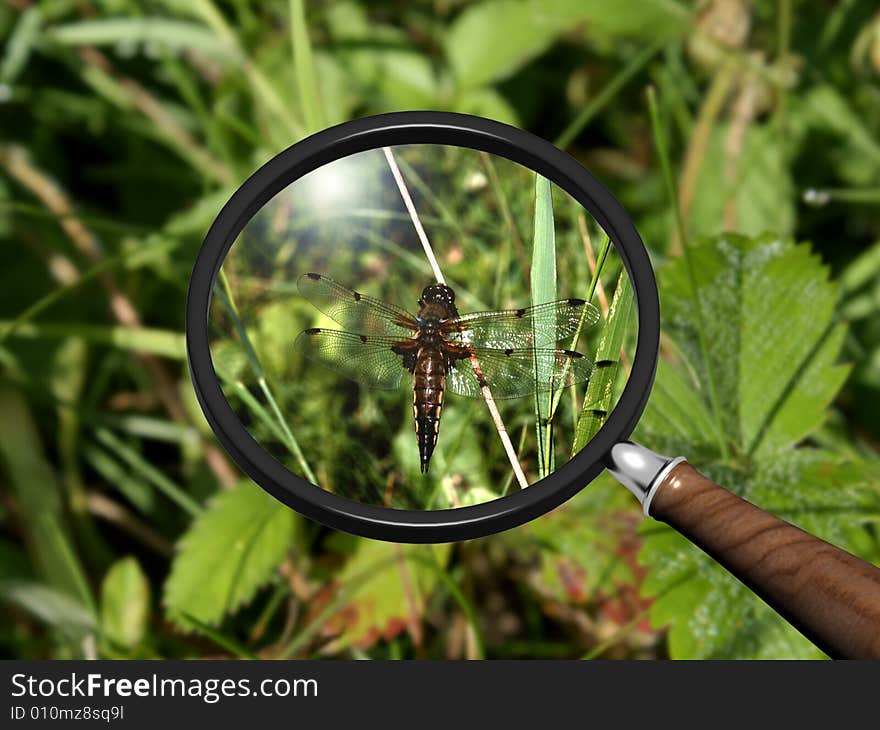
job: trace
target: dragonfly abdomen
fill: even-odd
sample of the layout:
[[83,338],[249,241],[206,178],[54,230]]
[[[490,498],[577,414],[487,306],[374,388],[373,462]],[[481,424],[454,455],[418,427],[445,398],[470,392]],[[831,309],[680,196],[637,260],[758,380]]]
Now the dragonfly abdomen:
[[439,349],[424,348],[419,350],[413,372],[414,376],[413,408],[415,429],[418,441],[421,469],[422,473],[426,473],[438,438],[446,375],[444,358]]

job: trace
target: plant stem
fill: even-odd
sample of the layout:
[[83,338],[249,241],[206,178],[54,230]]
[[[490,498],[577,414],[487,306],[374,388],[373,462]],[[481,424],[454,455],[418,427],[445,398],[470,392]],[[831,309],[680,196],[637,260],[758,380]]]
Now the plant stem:
[[650,613],[650,607],[640,611],[628,622],[619,628],[612,636],[593,647],[588,653],[583,656],[582,660],[592,660],[603,653],[621,640],[627,637]]
[[254,654],[233,639],[225,636],[212,627],[189,614],[184,613],[183,618],[199,631],[212,640],[224,649],[241,659],[252,660],[259,659]]
[[93,515],[113,524],[119,529],[168,560],[174,553],[173,545],[146,523],[140,520],[127,509],[100,492],[89,492],[86,496],[86,505],[89,512]]
[[445,279],[423,226],[408,189],[397,164],[392,151],[389,147],[383,147],[383,152],[415,229],[437,283],[446,284]]
[[[777,36],[777,53],[776,64],[782,74],[786,73],[785,68],[788,62],[791,36],[792,20],[792,5],[791,0],[779,0]],[[783,84],[779,89],[778,104],[774,121],[780,146],[784,144],[786,127],[785,122],[786,88]]]
[[461,589],[455,582],[447,570],[441,565],[432,551],[430,551],[430,558],[417,552],[410,551],[406,559],[429,566],[435,573],[437,577],[444,585],[462,610],[474,633],[474,641],[476,645],[476,658],[483,658],[484,654],[483,641],[476,611],[473,605],[466,597]]
[[138,82],[118,72],[106,55],[92,47],[81,47],[78,53],[83,63],[82,70],[83,80],[109,101],[125,108],[131,105],[153,123],[160,139],[207,178],[223,184],[231,183],[234,179],[232,171],[221,161],[217,159],[148,91]]
[[647,94],[651,120],[656,147],[668,193],[675,217],[676,224],[692,292],[696,317],[700,349],[706,371],[710,400],[717,428],[717,436],[720,453],[725,462],[729,460],[729,452],[724,433],[723,424],[705,332],[705,325],[695,271],[671,169],[666,142],[659,116],[654,89],[649,87]]
[[[676,216],[683,222],[686,218],[695,194],[699,173],[703,164],[715,121],[719,115],[736,76],[737,66],[727,60],[716,73],[702,104],[687,147],[681,173],[680,192],[680,202],[676,209]],[[679,255],[681,246],[681,237],[685,226],[681,223],[673,237],[669,250],[670,255]],[[653,88],[648,93],[653,95]]]
[[[591,286],[588,301],[592,301],[594,290],[597,297],[601,311],[607,317],[609,309],[609,303],[601,280],[601,276],[596,272],[601,272],[601,267],[594,254],[592,248],[591,240],[584,215],[578,215],[578,226],[591,276]],[[606,245],[610,245],[610,240],[605,234]],[[593,283],[595,281],[595,290]]]
[[822,189],[810,188],[805,190],[802,196],[805,203],[817,207],[833,202],[860,204],[875,204],[880,203],[880,188],[826,188]]
[[596,114],[604,108],[632,77],[636,75],[663,46],[662,42],[658,41],[647,46],[634,56],[602,89],[581,111],[553,143],[563,149],[569,146],[576,137]]
[[600,336],[594,360],[595,366],[586,388],[579,418],[576,424],[572,450],[573,455],[590,441],[604,424],[608,414],[612,409],[613,392],[623,349],[623,338],[629,320],[633,298],[631,284],[627,270],[622,270],[619,275],[617,284],[610,304],[603,331]]
[[197,517],[203,510],[202,506],[197,502],[181,487],[175,483],[107,429],[100,428],[95,431],[96,438],[111,450],[132,469],[140,473],[149,481],[163,494],[189,514]]
[[530,280],[530,267],[521,236],[517,228],[506,196],[503,189],[495,167],[490,155],[481,151],[480,156],[481,161],[488,174],[489,180],[494,192],[511,235],[526,281]]
[[304,474],[313,484],[317,484],[317,479],[306,459],[297,440],[290,429],[268,384],[265,372],[256,354],[249,336],[242,322],[225,272],[221,268],[220,277],[223,288],[216,291],[227,309],[253,371],[257,379],[258,386],[266,401],[284,436],[284,441],[293,454]]
[[309,624],[281,650],[278,656],[279,659],[290,659],[305,646],[312,637],[321,629],[324,624],[346,605],[349,600],[365,585],[385,569],[396,564],[398,559],[397,555],[378,561],[351,578],[341,587],[335,597],[323,607]]

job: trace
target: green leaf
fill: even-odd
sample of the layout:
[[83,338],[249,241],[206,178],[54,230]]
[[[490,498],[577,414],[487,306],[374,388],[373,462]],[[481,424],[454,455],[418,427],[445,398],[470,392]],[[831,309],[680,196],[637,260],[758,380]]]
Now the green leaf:
[[534,548],[539,551],[541,568],[537,584],[541,591],[567,603],[582,604],[616,593],[622,585],[634,585],[635,579],[631,557],[624,554],[633,537],[634,528],[639,519],[631,495],[620,487],[610,475],[604,474],[564,505],[522,527],[522,535],[534,542]]
[[[390,47],[356,47],[344,48],[332,57],[339,63],[339,72],[345,76],[347,90],[355,106],[363,96],[369,99],[370,107],[378,111],[433,108],[444,105],[444,96],[439,76],[431,61],[422,54],[404,48]],[[456,111],[465,111],[457,106]]]
[[655,382],[652,389],[649,404],[639,423],[636,433],[636,439],[650,444],[661,453],[678,455],[686,451],[688,457],[699,463],[717,455],[716,423],[711,413],[706,395],[696,373],[680,360],[671,362],[668,356],[660,359]]
[[518,114],[514,108],[503,96],[493,89],[488,87],[469,89],[457,96],[452,109],[462,113],[477,115],[493,119],[507,124],[516,125],[520,123]]
[[431,63],[424,55],[406,50],[383,49],[372,52],[377,73],[376,83],[385,105],[392,109],[407,109],[430,108],[436,106],[439,92],[437,77]]
[[113,644],[130,649],[143,640],[150,611],[150,585],[136,558],[129,556],[118,560],[113,564],[105,576],[101,588],[101,625],[103,633]]
[[647,38],[668,37],[682,31],[687,25],[688,13],[679,11],[674,5],[662,0],[649,0],[635,4],[620,3],[613,0],[486,0],[468,7],[454,20],[447,33],[445,41],[446,55],[460,87],[475,87],[502,80],[510,76],[532,59],[543,53],[564,31],[582,25],[595,36],[605,38],[626,36]]
[[184,614],[210,625],[216,625],[222,618],[253,598],[257,590],[268,581],[291,547],[295,536],[295,514],[250,482],[242,482],[232,489],[218,494],[203,514],[197,518],[180,542],[164,591],[164,603],[168,616],[183,629],[192,628]]
[[546,50],[561,31],[576,21],[571,17],[555,17],[551,12],[543,13],[536,3],[522,0],[488,0],[468,7],[457,17],[449,29],[445,41],[446,53],[457,82],[463,87],[476,87],[507,78],[526,63]]
[[[719,390],[725,437],[735,448],[731,465],[721,463],[707,391],[705,365],[700,353],[688,273],[684,261],[672,260],[659,273],[666,338],[653,392],[636,437],[666,454],[686,456],[718,483],[758,505],[856,554],[876,559],[864,525],[880,520],[880,501],[876,488],[880,465],[845,461],[843,457],[805,448],[792,448],[821,425],[825,412],[846,377],[849,368],[835,364],[843,341],[844,327],[835,323],[836,285],[829,281],[827,270],[807,246],[768,236],[752,239],[727,234],[691,247],[697,289],[703,306],[710,364]],[[669,625],[669,653],[675,658],[804,658],[821,656],[815,647],[709,557],[668,527],[650,521],[644,527],[645,542],[639,558],[651,567],[643,591],[656,597],[651,620],[658,627]]]
[[[673,530],[658,523],[645,523],[645,544],[639,558],[652,566],[644,587],[645,592],[656,597],[650,616],[655,627],[669,626],[669,650],[673,659],[720,658],[730,659],[817,658],[823,654],[729,573]],[[758,505],[843,548],[877,561],[877,552],[866,551],[864,523],[880,521],[880,498],[875,487],[880,474],[880,465],[845,461],[839,456],[802,448],[779,457],[777,461],[747,475],[721,467],[701,467],[710,477]]]
[[[828,280],[827,270],[807,246],[768,236],[752,239],[727,234],[691,247],[700,299],[703,307],[710,364],[717,384],[720,403],[728,404],[722,414],[726,437],[744,454],[772,458],[773,454],[802,440],[821,424],[826,409],[845,379],[848,368],[833,364],[842,343],[843,328],[832,323],[838,288]],[[660,273],[665,332],[680,348],[695,377],[697,387],[706,382],[705,368],[699,355],[691,289],[684,261],[675,260]],[[700,399],[709,403],[703,388]]]
[[449,556],[449,545],[403,546],[382,541],[359,539],[356,551],[337,578],[343,590],[348,585],[356,586],[343,607],[328,624],[327,630],[336,634],[336,648],[351,646],[366,648],[381,640],[390,640],[404,631],[411,620],[422,622],[426,602],[439,582]]
[[880,163],[880,146],[874,133],[865,125],[865,121],[853,108],[848,100],[834,87],[824,84],[818,84],[803,95],[803,110],[809,123],[827,129],[844,140],[852,149],[849,155],[856,164],[860,156],[871,162],[874,172]]
[[[325,19],[337,44],[332,51],[332,59],[338,66],[337,72],[320,79],[322,91],[335,79],[339,82],[332,99],[330,94],[323,94],[323,104],[338,104],[340,94],[351,96],[348,109],[354,109],[366,99],[374,111],[435,108],[448,108],[440,82],[440,75],[431,60],[424,53],[407,48],[410,39],[400,28],[379,22],[355,2],[338,2],[324,8]],[[468,111],[457,106],[454,111]]]
[[622,3],[615,0],[554,0],[548,3],[535,3],[545,11],[557,13],[563,16],[574,16],[579,24],[594,38],[610,39],[623,38],[638,38],[652,40],[660,38],[670,38],[684,33],[688,30],[690,22],[690,12],[680,4],[670,0],[641,0],[637,3]]

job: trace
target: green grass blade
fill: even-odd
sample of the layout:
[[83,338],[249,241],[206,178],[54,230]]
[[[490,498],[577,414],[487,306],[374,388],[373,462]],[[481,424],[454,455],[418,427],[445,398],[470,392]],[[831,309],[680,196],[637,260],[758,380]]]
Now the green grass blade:
[[[422,178],[417,169],[404,158],[399,156],[396,160],[409,186],[423,196],[433,210],[437,212],[440,218],[433,218],[420,212],[420,219],[424,225],[431,222],[435,225],[442,224],[452,229],[461,240],[465,239],[466,235],[458,219],[443,200],[437,195],[429,184]],[[386,214],[396,215],[397,211],[382,211]],[[411,220],[408,214],[401,214],[407,221]],[[355,208],[348,212],[350,216],[355,212]]]
[[171,149],[183,160],[207,179],[223,184],[230,184],[234,178],[232,172],[209,151],[179,123],[172,111],[173,107],[164,101],[154,97],[144,90],[131,87],[97,64],[82,64],[78,68],[82,82],[88,86],[98,95],[119,108],[120,113],[128,115],[134,108],[146,116],[150,123],[131,127],[149,138],[159,142]]
[[199,23],[162,17],[113,17],[83,20],[53,25],[44,32],[52,42],[62,46],[79,46],[116,47],[124,43],[133,46],[158,43],[177,52],[198,52],[215,60],[234,63],[239,61],[240,51],[222,40],[212,31]]
[[271,432],[279,441],[288,445],[285,432],[278,423],[240,380],[235,379],[220,367],[215,366],[215,370],[221,379],[242,401],[250,410]]
[[155,491],[144,478],[107,451],[94,444],[87,444],[81,450],[82,458],[106,483],[121,494],[139,511],[148,514],[153,507]]
[[181,486],[176,484],[161,471],[152,465],[142,456],[107,429],[101,428],[95,431],[96,439],[113,452],[131,469],[143,476],[145,480],[153,484],[159,491],[192,516],[196,516],[204,510]]
[[[259,104],[277,120],[283,128],[278,135],[278,143],[286,134],[288,143],[301,137],[304,133],[299,119],[295,116],[264,72],[250,57],[245,56],[243,62],[243,71],[248,81],[253,98]],[[194,14],[198,17],[234,49],[241,49],[241,44],[235,31],[213,0],[193,0],[190,5]]]
[[183,618],[189,623],[198,631],[206,636],[227,651],[241,659],[250,660],[255,660],[259,658],[234,639],[223,634],[204,622],[189,614],[183,612]]
[[11,29],[7,26],[7,34],[4,52],[0,63],[0,82],[7,85],[12,84],[26,67],[30,56],[39,42],[43,20],[40,7],[35,5],[28,8],[21,13]]
[[617,286],[610,305],[605,327],[599,342],[595,358],[595,370],[588,384],[581,412],[576,425],[572,454],[576,453],[588,443],[603,425],[610,411],[619,364],[619,358],[624,335],[629,322],[633,300],[632,289],[628,274],[624,270],[620,275]]
[[299,95],[308,131],[313,132],[320,130],[324,125],[321,101],[319,94],[312,49],[309,37],[304,4],[304,0],[290,0],[289,6],[291,39],[294,67]]
[[84,634],[94,633],[97,629],[95,614],[68,593],[44,584],[31,581],[15,580],[11,581],[0,581],[0,600],[15,605],[40,621],[55,629],[61,634],[73,641],[81,641]]
[[[298,442],[283,416],[267,380],[265,372],[253,347],[252,343],[242,322],[225,273],[221,270],[220,277],[222,288],[215,288],[215,294],[220,298],[233,322],[235,328],[257,380],[259,386],[274,418],[276,426],[272,428],[273,432],[281,435],[281,441],[286,445],[297,460],[304,474],[313,484],[317,484],[317,479],[305,457]],[[258,408],[254,413],[263,420],[266,414],[264,409]],[[243,398],[248,405],[253,408],[257,401],[252,398]],[[243,387],[237,392],[247,391]]]
[[[15,200],[0,199],[0,210],[12,212],[28,218],[39,220],[52,221],[60,224],[66,221],[75,220],[84,224],[91,230],[95,232],[103,232],[134,236],[144,236],[152,231],[148,227],[133,223],[117,221],[104,216],[92,215],[77,210],[64,213],[54,212],[37,205]],[[144,252],[140,249],[136,249],[140,255]]]
[[474,606],[468,599],[444,566],[440,563],[432,553],[430,558],[416,553],[410,553],[409,559],[423,564],[429,567],[435,574],[461,609],[465,617],[469,623],[474,633],[474,641],[476,649],[476,659],[484,659],[484,645],[477,612]]
[[75,551],[69,529],[65,519],[58,480],[46,457],[32,413],[26,401],[16,389],[0,385],[0,453],[6,477],[16,496],[20,525],[29,549],[40,572],[50,586],[76,599],[94,613],[95,603],[83,568]]
[[[597,288],[611,245],[610,239],[607,234],[603,232],[603,243],[596,261],[596,268],[592,275],[587,297],[586,298],[587,302],[592,302],[593,297]],[[574,339],[572,345],[572,349],[575,349],[576,339]],[[577,331],[580,332],[580,326]]]
[[499,259],[508,259],[511,246],[515,248],[516,254],[520,261],[525,278],[530,279],[530,267],[519,230],[516,224],[508,197],[505,192],[491,156],[481,151],[480,158],[483,166],[487,173],[489,182],[492,188],[495,198],[500,209],[509,233],[505,247]]
[[[536,174],[534,232],[531,266],[531,299],[533,305],[555,301],[557,297],[555,236],[551,186],[547,179]],[[553,394],[543,390],[542,385],[552,380],[554,363],[546,358],[535,357],[534,365],[537,388],[535,401],[536,431],[538,450],[538,471],[541,478],[546,476],[553,470],[552,433],[549,427],[549,417]],[[544,335],[536,331],[533,336],[537,346],[551,347],[556,343],[548,343],[543,340]]]
[[9,335],[25,338],[36,338],[59,339],[78,337],[89,343],[110,346],[118,349],[151,354],[182,361],[186,359],[185,339],[183,334],[166,330],[150,328],[130,328],[121,326],[101,325],[92,325],[77,323],[19,323],[19,319],[12,321],[0,321],[0,342]]
[[630,60],[596,95],[581,111],[578,115],[559,136],[553,144],[565,150],[594,116],[602,110],[614,97],[648,62],[664,46],[660,41],[647,46],[633,56]]
[[33,319],[38,315],[81,286],[97,278],[106,272],[118,266],[123,266],[128,270],[132,270],[159,258],[177,242],[172,239],[167,239],[159,245],[147,244],[140,249],[133,247],[114,256],[106,258],[91,267],[70,283],[53,289],[21,312],[15,320],[0,323],[0,344],[22,324]]
[[[610,239],[607,234],[603,234],[604,240],[591,280],[586,299],[587,302],[591,302],[594,295],[604,267],[610,247]],[[573,350],[577,350],[577,344],[581,334],[586,317],[587,311],[586,306],[581,315],[575,332],[569,345],[569,349]],[[551,423],[555,415],[562,397],[563,390],[561,389],[553,393],[549,416],[549,420]],[[569,361],[566,361],[563,371],[563,377],[568,371]]]

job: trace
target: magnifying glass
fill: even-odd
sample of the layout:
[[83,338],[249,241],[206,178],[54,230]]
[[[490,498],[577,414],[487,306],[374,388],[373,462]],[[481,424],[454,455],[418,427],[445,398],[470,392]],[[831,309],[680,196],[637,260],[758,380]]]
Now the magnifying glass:
[[667,523],[711,555],[832,657],[880,657],[880,570],[746,502],[701,475],[682,457],[665,457],[627,440],[647,403],[658,359],[660,328],[658,293],[649,257],[631,219],[607,189],[573,158],[532,134],[483,118],[440,112],[399,112],[351,121],[315,134],[271,159],[240,187],[214,221],[194,265],[187,302],[187,348],[193,383],[208,422],[233,459],[261,487],[300,513],[333,528],[376,539],[418,543],[471,539],[515,527],[562,504],[607,468],[640,502],[646,515]]

